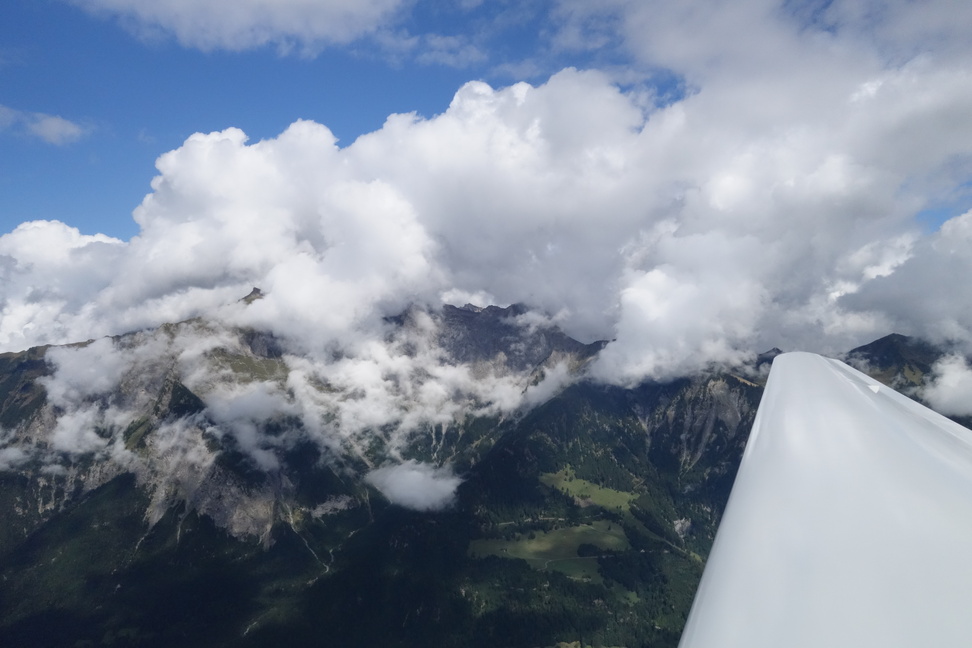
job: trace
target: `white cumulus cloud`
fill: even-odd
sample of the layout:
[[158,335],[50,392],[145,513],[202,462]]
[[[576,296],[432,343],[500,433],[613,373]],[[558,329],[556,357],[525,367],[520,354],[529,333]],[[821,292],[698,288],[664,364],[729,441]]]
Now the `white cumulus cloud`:
[[[517,83],[499,89],[477,80],[463,85],[439,115],[392,114],[381,128],[341,148],[325,125],[299,120],[276,137],[252,143],[239,129],[196,135],[158,159],[153,189],[134,213],[141,232],[129,242],[82,235],[58,223],[32,223],[0,237],[1,342],[5,349],[80,340],[202,315],[273,331],[294,350],[336,358],[329,379],[378,391],[388,375],[400,372],[401,354],[389,350],[385,320],[415,304],[434,307],[443,301],[471,298],[530,305],[580,340],[612,339],[594,370],[603,380],[625,382],[669,376],[774,346],[837,353],[891,331],[972,343],[972,298],[963,299],[972,251],[967,215],[954,216],[936,233],[924,234],[915,216],[947,199],[960,204],[972,173],[972,75],[959,25],[970,26],[966,11],[943,20],[947,2],[923,3],[930,15],[919,21],[910,3],[891,2],[871,24],[841,1],[818,7],[752,0],[733,4],[616,2],[601,6],[564,1],[557,4],[564,49],[604,40],[630,56],[633,67],[664,67],[683,83],[664,97],[620,82],[625,72],[565,69],[538,84]],[[267,295],[245,309],[236,301],[255,285]],[[144,12],[168,12],[174,5],[159,3]],[[346,412],[364,422],[373,411]],[[430,388],[420,395],[433,404],[437,393]],[[259,5],[243,3],[240,16]]]
[[948,415],[965,416],[972,416],[972,368],[965,357],[951,355],[944,358],[935,364],[931,373],[926,379],[926,384],[922,395],[925,399],[935,410]]
[[457,489],[462,480],[447,467],[438,467],[413,461],[382,467],[368,473],[365,479],[374,486],[394,504],[407,508],[420,511],[434,511],[446,508],[454,503]]

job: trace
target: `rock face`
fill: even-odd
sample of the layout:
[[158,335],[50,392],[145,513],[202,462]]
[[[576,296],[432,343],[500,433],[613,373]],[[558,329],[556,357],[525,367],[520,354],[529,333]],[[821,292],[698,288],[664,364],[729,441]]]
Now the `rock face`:
[[[3,440],[9,454],[18,448],[16,471],[29,485],[21,497],[35,500],[36,516],[22,530],[21,540],[48,515],[122,474],[131,473],[150,499],[144,518],[151,527],[169,510],[180,505],[208,518],[237,538],[253,537],[269,545],[274,524],[310,512],[298,504],[291,462],[306,463],[306,454],[314,455],[313,478],[340,483],[345,475],[360,482],[360,469],[379,460],[391,440],[379,430],[343,430],[335,420],[321,426],[319,421],[334,417],[327,404],[361,398],[334,385],[320,385],[318,391],[335,397],[309,403],[321,411],[300,412],[292,375],[300,360],[286,357],[283,341],[260,331],[217,328],[201,322],[192,321],[96,343],[53,350],[42,348],[1,356],[0,415],[6,422]],[[435,316],[424,342],[432,341],[436,360],[464,369],[477,379],[504,379],[504,387],[522,391],[542,380],[544,371],[564,362],[576,372],[601,346],[578,343],[552,328],[517,324],[525,309],[516,306],[475,311],[447,307]],[[454,458],[458,450],[447,446],[463,432],[460,420],[424,422],[407,431],[415,448],[397,447],[394,451],[424,458],[428,447]],[[105,363],[120,375],[110,376],[110,388],[95,389],[79,384],[78,370],[72,363],[104,363],[106,354],[114,359]],[[244,401],[268,396],[267,411],[246,417],[220,411]],[[390,334],[401,334],[408,344],[424,313],[404,315]],[[356,433],[372,436],[374,447],[358,448],[347,439]],[[336,496],[360,499],[364,492],[360,484],[337,491]],[[473,402],[483,410],[476,394],[451,394],[459,407]],[[187,362],[187,348],[201,344],[203,353]],[[94,431],[76,429],[72,419],[80,419]],[[54,403],[47,397],[45,386],[59,393]],[[491,440],[477,434],[476,441],[488,444]],[[102,377],[80,375],[80,382]],[[515,416],[515,405],[504,414]],[[259,299],[256,289],[247,299]]]
[[[9,523],[0,528],[0,645],[35,645],[114,641],[143,645],[318,645],[323,627],[334,645],[537,646],[579,641],[592,645],[675,645],[741,458],[763,387],[759,365],[626,389],[586,382],[582,370],[603,345],[573,341],[538,315],[514,306],[410,311],[388,321],[384,347],[307,353],[268,333],[194,320],[112,339],[0,355],[0,512]],[[419,502],[413,511],[388,502]],[[905,374],[908,364],[881,369]]]
[[922,384],[924,376],[930,372],[933,366],[944,354],[941,350],[922,340],[897,334],[891,334],[869,344],[851,350],[845,357],[847,363],[871,375],[882,382],[898,389],[913,388]]
[[603,342],[585,345],[567,336],[554,327],[541,325],[524,306],[516,304],[506,308],[494,306],[479,308],[469,305],[461,308],[445,305],[438,319],[440,323],[438,342],[455,363],[470,363],[497,362],[513,372],[532,371],[559,357],[575,357],[579,360],[592,358],[603,346]]

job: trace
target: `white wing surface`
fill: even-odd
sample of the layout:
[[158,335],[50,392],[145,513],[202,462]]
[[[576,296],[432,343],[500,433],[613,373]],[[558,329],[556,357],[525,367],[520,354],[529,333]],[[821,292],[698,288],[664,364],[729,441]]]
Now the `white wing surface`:
[[680,648],[837,648],[947,646],[972,646],[972,432],[838,361],[807,353],[788,353],[775,359],[734,486],[680,643]]

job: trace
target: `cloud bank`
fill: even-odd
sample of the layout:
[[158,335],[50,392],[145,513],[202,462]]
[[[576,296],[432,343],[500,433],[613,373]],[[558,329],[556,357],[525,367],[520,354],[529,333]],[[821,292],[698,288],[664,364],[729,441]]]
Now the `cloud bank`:
[[927,402],[938,411],[947,415],[962,416],[967,417],[972,415],[972,400],[970,396],[972,392],[972,370],[966,358],[954,356],[947,356],[935,364],[922,395]]
[[[833,353],[893,331],[966,344],[972,340],[971,288],[951,279],[968,275],[972,248],[969,180],[972,176],[972,71],[967,40],[968,12],[940,3],[885,3],[879,13],[861,14],[854,3],[802,4],[748,1],[728,7],[702,0],[686,4],[617,2],[604,9],[564,0],[553,7],[558,22],[550,41],[562,49],[615,48],[631,61],[628,70],[561,70],[542,83],[495,88],[479,81],[466,83],[439,115],[391,114],[382,128],[341,149],[325,125],[300,120],[276,137],[253,143],[238,129],[195,135],[157,160],[159,175],[134,215],[141,233],[128,242],[83,234],[58,222],[27,223],[0,238],[0,344],[5,349],[81,340],[201,315],[272,331],[300,352],[353,358],[380,356],[385,320],[415,304],[433,308],[444,302],[526,303],[583,341],[613,339],[592,371],[604,381],[624,383],[673,375],[775,346]],[[219,10],[230,32],[266,9],[254,1]],[[642,82],[639,69],[664,69],[680,83],[668,92]],[[273,10],[267,25],[304,15],[311,5],[287,2]],[[199,2],[192,11],[159,2],[150,11],[182,18],[221,7]],[[954,216],[937,231],[927,233],[921,217],[943,209]],[[365,3],[359,25],[395,7]],[[267,297],[244,309],[236,302],[256,285]],[[117,11],[136,11],[120,0],[95,4]],[[321,11],[352,11],[341,5],[322,2]]]

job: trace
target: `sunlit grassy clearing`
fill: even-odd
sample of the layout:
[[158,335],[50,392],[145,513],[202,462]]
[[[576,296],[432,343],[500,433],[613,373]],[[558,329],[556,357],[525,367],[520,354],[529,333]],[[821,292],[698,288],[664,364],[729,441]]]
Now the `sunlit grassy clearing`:
[[535,532],[533,539],[526,536],[516,540],[487,539],[472,541],[468,554],[477,558],[489,555],[526,560],[534,569],[552,569],[572,577],[600,582],[596,557],[577,557],[578,546],[589,543],[604,550],[623,551],[629,548],[628,540],[620,526],[601,520],[587,524],[544,532]]
[[583,479],[576,478],[569,466],[555,473],[545,473],[540,476],[540,481],[567,494],[582,500],[587,500],[596,505],[606,509],[628,512],[631,501],[637,498],[635,494],[602,487]]
[[541,482],[582,501],[586,500],[599,507],[621,513],[625,523],[634,527],[645,536],[659,539],[671,546],[670,542],[649,529],[631,513],[631,503],[638,498],[637,494],[602,487],[583,479],[575,478],[572,468],[568,466],[555,473],[545,473],[540,476]]

